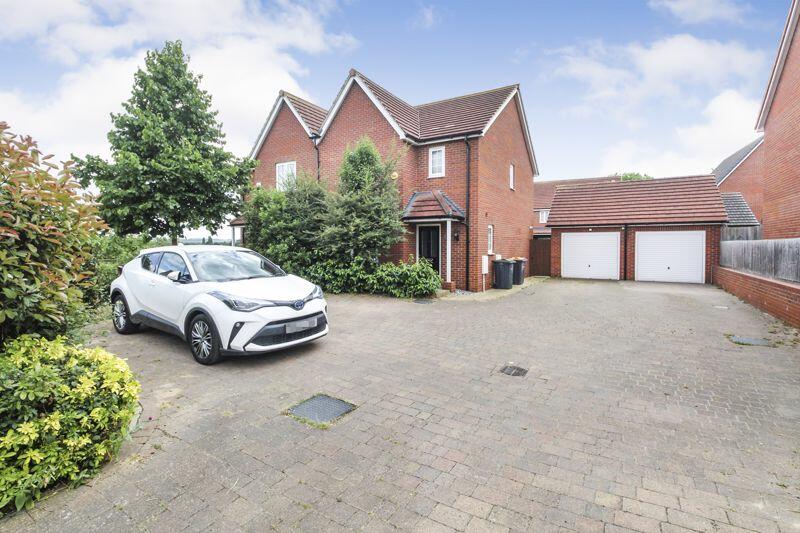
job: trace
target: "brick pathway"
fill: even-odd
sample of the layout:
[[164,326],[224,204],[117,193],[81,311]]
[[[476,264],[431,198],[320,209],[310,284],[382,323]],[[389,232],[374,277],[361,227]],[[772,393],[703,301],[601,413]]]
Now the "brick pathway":
[[[143,386],[143,424],[120,458],[87,486],[57,492],[31,510],[0,521],[2,531],[279,531],[386,530],[447,531],[635,531],[648,532],[721,531],[797,532],[800,525],[800,336],[718,289],[699,286],[551,280],[497,301],[438,301],[430,305],[372,297],[331,297],[332,334],[321,342],[279,355],[227,361],[210,368],[195,364],[179,339],[151,331],[128,337],[97,331],[96,342],[129,359]],[[326,431],[307,427],[281,414],[285,408],[320,391],[357,403],[358,409]],[[769,338],[777,347],[742,347],[729,342],[724,334]],[[497,370],[510,360],[531,370],[525,378],[504,376]]]

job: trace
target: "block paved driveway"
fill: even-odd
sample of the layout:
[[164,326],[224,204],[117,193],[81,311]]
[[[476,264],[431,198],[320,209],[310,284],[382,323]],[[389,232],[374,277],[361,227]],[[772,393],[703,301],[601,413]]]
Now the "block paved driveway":
[[[547,280],[501,300],[486,301],[437,301],[428,305],[374,297],[330,297],[331,334],[321,342],[278,355],[228,361],[211,368],[195,364],[179,339],[152,331],[126,337],[98,331],[94,341],[127,358],[143,384],[141,426],[120,457],[86,487],[56,492],[33,510],[0,521],[0,530],[73,531],[260,531],[407,530],[430,531],[726,531],[793,532],[800,530],[800,352],[798,334],[718,289],[709,286]],[[289,406],[320,391],[357,403],[358,409],[326,431],[307,427],[281,414]],[[743,347],[728,341],[726,333],[768,338],[776,347]],[[531,370],[523,378],[501,375],[498,369],[510,360]]]

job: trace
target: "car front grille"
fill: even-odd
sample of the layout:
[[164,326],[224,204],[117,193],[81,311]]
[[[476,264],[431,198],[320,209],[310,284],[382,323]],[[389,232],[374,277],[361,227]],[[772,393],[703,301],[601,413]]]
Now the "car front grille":
[[[320,313],[315,314],[293,319],[270,323],[259,331],[248,343],[263,346],[267,346],[286,343],[309,337],[319,333],[325,330],[327,323],[324,313]],[[301,320],[306,320],[317,317],[317,326],[308,329],[291,333],[286,333],[285,324]]]

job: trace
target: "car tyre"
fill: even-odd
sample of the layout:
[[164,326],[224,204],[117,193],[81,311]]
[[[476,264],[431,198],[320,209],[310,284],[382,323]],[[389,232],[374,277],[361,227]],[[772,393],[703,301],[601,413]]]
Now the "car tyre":
[[214,324],[207,315],[200,313],[194,317],[190,323],[188,334],[188,338],[191,352],[196,362],[205,365],[212,365],[218,362],[221,357],[220,339]]
[[122,294],[115,294],[112,299],[112,322],[117,333],[125,335],[133,333],[139,330],[139,324],[133,322],[127,302]]

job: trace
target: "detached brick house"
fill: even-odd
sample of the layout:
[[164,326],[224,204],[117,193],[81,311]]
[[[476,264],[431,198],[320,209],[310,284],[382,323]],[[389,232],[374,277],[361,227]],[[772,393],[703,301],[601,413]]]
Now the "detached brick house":
[[324,179],[333,189],[345,150],[365,135],[372,139],[383,157],[397,157],[397,182],[403,205],[403,219],[408,228],[407,238],[390,252],[392,260],[406,259],[410,256],[429,258],[442,276],[445,287],[475,290],[490,286],[490,277],[482,272],[482,257],[495,255],[528,257],[533,213],[533,181],[538,171],[519,86],[514,85],[415,106],[407,103],[355,70],[351,70],[329,110],[283,91],[279,95],[255,143],[251,156],[260,162],[252,178],[257,186],[280,187],[289,176],[304,174]]

